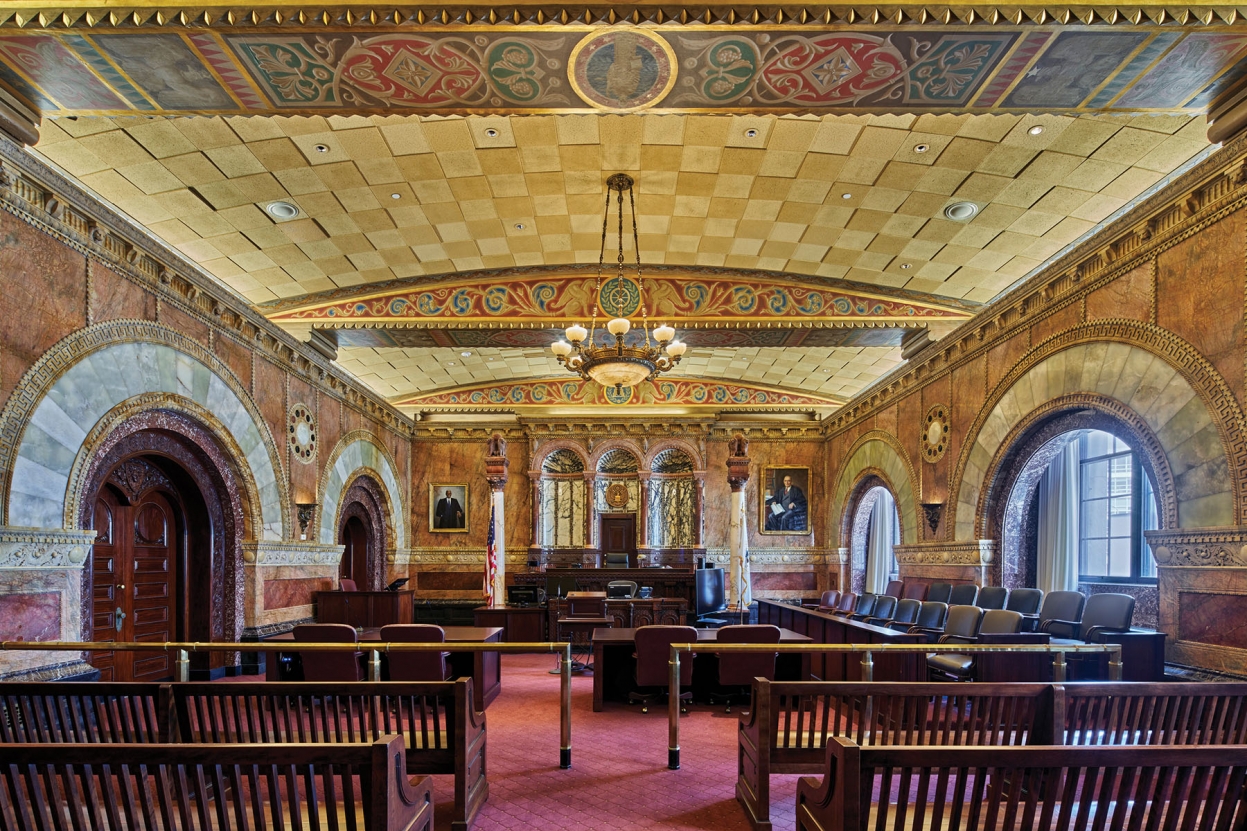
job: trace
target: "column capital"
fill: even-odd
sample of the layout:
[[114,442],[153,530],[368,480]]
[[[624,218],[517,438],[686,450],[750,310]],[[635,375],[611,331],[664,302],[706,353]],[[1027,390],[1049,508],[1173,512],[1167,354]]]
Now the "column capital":
[[750,459],[748,455],[748,442],[742,433],[735,433],[729,443],[729,456],[727,460],[728,480],[732,492],[742,492],[750,477]]

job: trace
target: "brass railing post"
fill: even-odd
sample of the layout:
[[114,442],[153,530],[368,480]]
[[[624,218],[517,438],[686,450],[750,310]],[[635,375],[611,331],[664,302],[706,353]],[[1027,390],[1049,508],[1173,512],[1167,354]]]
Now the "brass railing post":
[[381,681],[381,670],[380,651],[373,648],[370,652],[370,656],[368,664],[368,680],[373,681]]
[[1120,645],[1114,645],[1116,648],[1110,653],[1109,666],[1109,675],[1110,681],[1123,681],[1123,664],[1122,649]]
[[562,644],[563,649],[560,670],[560,713],[561,719],[560,742],[560,768],[568,770],[571,766],[571,679],[572,660],[571,643]]
[[680,769],[679,722],[680,692],[680,660],[678,648],[672,644],[669,662],[670,671],[669,690],[669,733],[668,768],[672,770]]
[[868,651],[863,654],[861,661],[862,680],[865,682],[873,682],[873,674],[874,666],[872,653]]
[[1066,680],[1067,669],[1066,658],[1064,650],[1057,650],[1053,655],[1053,679],[1055,683],[1064,683]]
[[188,682],[190,669],[189,662],[189,654],[187,649],[178,649],[176,665],[176,673],[175,677],[178,682]]

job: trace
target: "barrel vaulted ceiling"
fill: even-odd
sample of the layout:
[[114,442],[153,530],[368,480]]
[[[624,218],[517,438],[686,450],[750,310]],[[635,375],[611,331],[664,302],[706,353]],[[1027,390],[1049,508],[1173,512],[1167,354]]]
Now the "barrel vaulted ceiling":
[[[1185,10],[1146,4],[1132,11],[1101,3],[1047,10],[899,5],[885,9],[682,9],[584,7],[575,13],[539,6],[370,9],[356,3],[313,9],[286,2],[249,9],[179,5],[34,2],[0,8],[0,99],[43,118],[36,150],[282,326],[327,352],[372,389],[405,410],[595,411],[624,403],[681,412],[782,409],[828,412],[901,364],[901,341],[939,337],[1209,147],[1205,114],[1237,96],[1247,64],[1247,26],[1234,6]],[[588,318],[601,239],[604,178],[619,170],[633,175],[651,319],[674,323],[691,349],[674,373],[616,399],[560,369],[548,348],[559,328]],[[279,221],[265,210],[275,200],[297,205],[298,216]],[[944,209],[965,201],[978,210],[970,220],[948,220]]]

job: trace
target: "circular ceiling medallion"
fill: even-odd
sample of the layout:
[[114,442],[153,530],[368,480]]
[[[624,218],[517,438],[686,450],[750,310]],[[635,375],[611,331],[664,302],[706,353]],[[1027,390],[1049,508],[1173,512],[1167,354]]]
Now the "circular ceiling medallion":
[[629,492],[626,485],[619,482],[609,484],[605,492],[605,498],[608,505],[613,508],[619,509],[627,506],[629,499]]
[[311,463],[315,455],[316,447],[316,425],[315,418],[307,404],[297,403],[290,408],[288,420],[288,438],[291,449],[296,459],[305,464]]
[[645,30],[628,28],[594,32],[582,39],[572,51],[568,65],[569,81],[574,91],[585,101],[598,108],[614,110],[634,110],[651,106],[665,97],[676,81],[677,59],[670,45],[662,38]]
[[944,456],[949,440],[948,409],[947,405],[938,404],[931,407],[926,414],[922,430],[922,451],[925,460],[930,463],[934,463]]

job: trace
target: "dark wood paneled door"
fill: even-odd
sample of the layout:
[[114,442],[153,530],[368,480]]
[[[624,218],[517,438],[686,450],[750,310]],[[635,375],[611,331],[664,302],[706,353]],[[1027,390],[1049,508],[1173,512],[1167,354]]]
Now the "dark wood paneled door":
[[625,515],[601,515],[600,520],[600,531],[599,538],[603,564],[605,560],[605,554],[625,552],[629,555],[629,567],[636,567],[636,518],[634,514]]
[[[148,492],[132,505],[125,504],[106,486],[97,497],[94,512],[94,524],[97,534],[92,563],[93,613],[93,641],[143,641],[162,642],[176,640],[176,566],[177,558],[175,509],[169,499],[158,491]],[[169,679],[174,675],[169,652],[96,652],[91,661],[101,672],[101,681],[143,681]]]
[[368,590],[367,567],[367,554],[370,541],[369,529],[362,519],[357,516],[352,516],[343,523],[339,541],[344,547],[339,574],[340,578],[347,578],[353,580],[359,590]]

